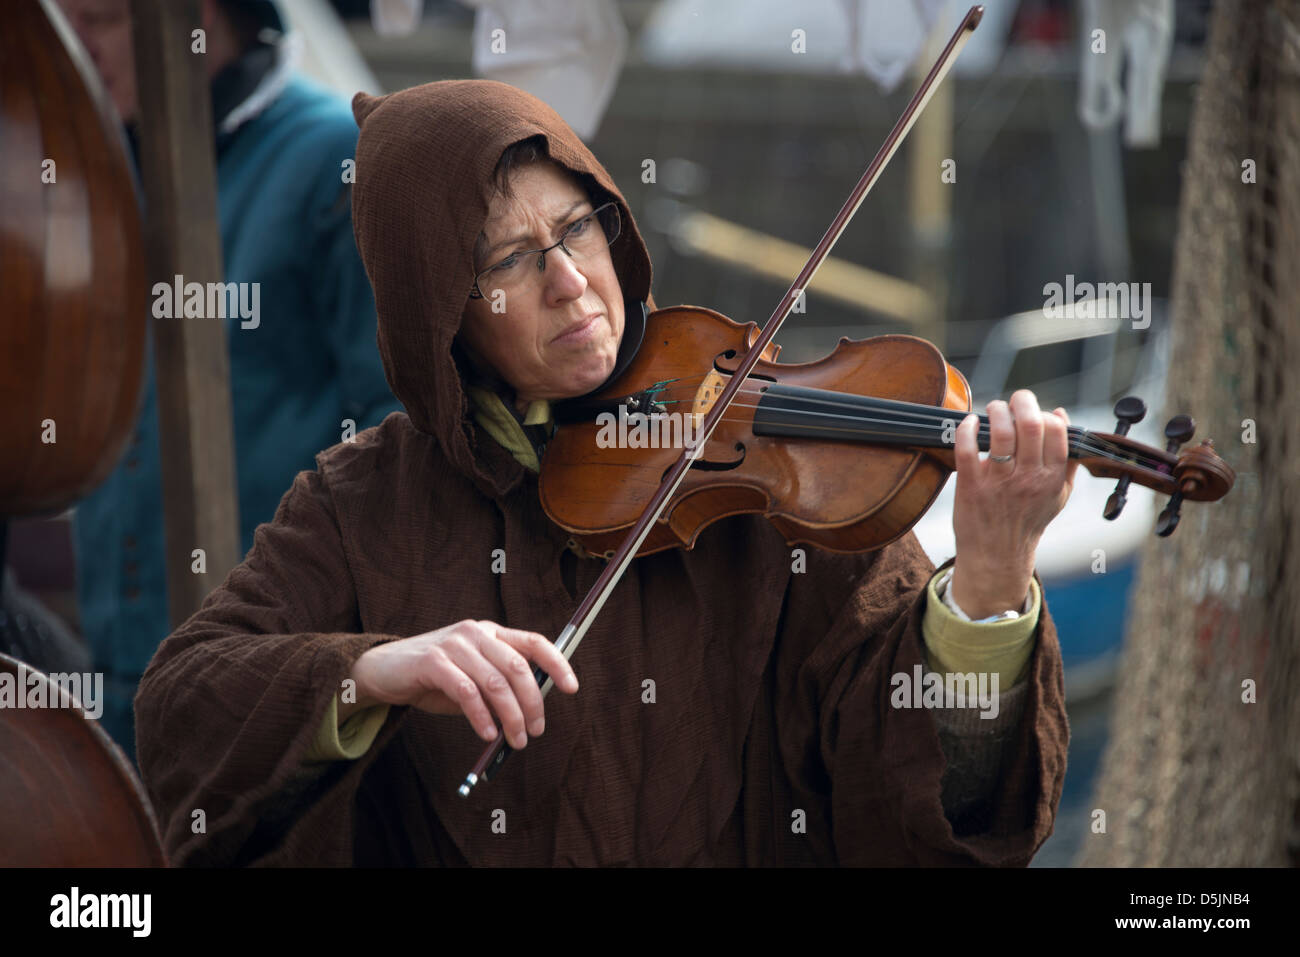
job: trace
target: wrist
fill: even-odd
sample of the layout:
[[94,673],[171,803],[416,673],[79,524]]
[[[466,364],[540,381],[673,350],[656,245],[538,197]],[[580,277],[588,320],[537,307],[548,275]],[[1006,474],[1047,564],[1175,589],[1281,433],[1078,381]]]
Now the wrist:
[[1022,611],[1029,593],[1029,584],[1032,577],[1032,569],[1026,572],[1006,570],[1000,575],[991,577],[972,574],[969,569],[954,566],[953,572],[948,584],[948,593],[952,599],[972,621],[976,621],[995,616],[1007,611]]
[[343,686],[336,695],[338,724],[341,725],[354,714],[381,703],[363,690],[362,683],[357,673],[361,670],[362,662],[358,660]]

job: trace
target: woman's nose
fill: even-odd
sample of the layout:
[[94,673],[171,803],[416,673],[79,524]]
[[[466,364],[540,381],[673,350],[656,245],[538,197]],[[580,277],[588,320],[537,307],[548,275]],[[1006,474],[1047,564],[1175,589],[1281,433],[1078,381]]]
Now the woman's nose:
[[559,246],[545,253],[543,282],[545,282],[548,298],[572,299],[583,294],[587,286],[587,279],[578,267],[574,258]]

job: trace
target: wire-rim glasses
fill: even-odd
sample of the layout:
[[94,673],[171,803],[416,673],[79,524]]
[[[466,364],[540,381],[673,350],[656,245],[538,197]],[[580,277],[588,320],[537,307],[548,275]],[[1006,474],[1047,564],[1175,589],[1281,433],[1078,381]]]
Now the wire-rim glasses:
[[[617,239],[621,231],[621,219],[617,203],[611,200],[566,226],[558,240],[548,247],[517,252],[477,273],[469,298],[484,298],[482,288],[495,288],[513,284],[526,278],[529,274],[526,265],[529,256],[537,256],[537,271],[544,272],[546,254],[559,246],[570,258],[582,259],[608,247]],[[600,226],[603,237],[593,229],[596,224]],[[603,238],[602,243],[594,241]]]

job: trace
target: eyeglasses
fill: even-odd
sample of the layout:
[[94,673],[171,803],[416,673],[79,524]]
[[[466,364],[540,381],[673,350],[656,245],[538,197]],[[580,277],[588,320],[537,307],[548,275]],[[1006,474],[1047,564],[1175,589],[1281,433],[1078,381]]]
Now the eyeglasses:
[[[617,203],[611,201],[566,226],[555,243],[545,248],[517,252],[478,273],[470,293],[470,298],[485,298],[482,290],[503,291],[508,295],[522,289],[544,272],[547,252],[559,247],[576,262],[589,261],[606,249],[618,238],[621,230],[621,220]],[[535,270],[529,268],[533,256],[537,256]]]

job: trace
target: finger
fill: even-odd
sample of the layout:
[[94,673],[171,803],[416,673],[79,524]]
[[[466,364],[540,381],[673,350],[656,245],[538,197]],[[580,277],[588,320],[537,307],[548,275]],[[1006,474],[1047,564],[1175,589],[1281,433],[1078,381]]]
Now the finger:
[[1042,467],[1044,460],[1044,428],[1041,411],[1035,395],[1027,389],[1021,389],[1012,394],[1010,405],[1016,436],[1016,466],[1031,469],[1037,469]]
[[[1074,481],[1080,463],[1078,459],[1072,459],[1066,467],[1065,480],[1066,486],[1072,491]],[[1067,440],[1067,456],[1068,454],[1068,428],[1070,420],[1067,411],[1063,408],[1059,407],[1053,412],[1062,419],[1066,426]]]
[[[456,703],[477,733],[487,741],[495,740],[497,733],[496,723],[474,680],[452,661],[441,648],[434,648],[429,652],[427,668],[422,668],[419,673],[420,683],[434,693],[441,693]],[[420,703],[427,704],[427,696]]]
[[963,474],[977,479],[979,475],[978,416],[972,413],[965,416],[955,430],[954,443],[954,455],[956,467],[959,475]]
[[510,681],[514,696],[522,711],[528,733],[535,737],[542,734],[545,726],[543,697],[528,660],[506,642],[495,638],[489,638],[480,642],[478,651]]
[[1014,469],[1014,457],[1002,463],[995,460],[1000,457],[1014,456],[1016,449],[1016,434],[1008,404],[1001,400],[993,400],[986,406],[989,423],[989,450],[990,466],[998,471],[992,474],[1006,474]]
[[1067,422],[1058,414],[1059,410],[1042,417],[1044,433],[1043,444],[1043,462],[1044,466],[1058,473],[1063,471],[1068,462],[1068,445]]
[[578,680],[570,664],[554,643],[539,633],[505,627],[491,622],[486,622],[493,627],[495,636],[513,647],[527,659],[538,665],[548,675],[553,679],[559,688],[567,693],[575,693],[578,689]]
[[482,654],[477,646],[481,636],[472,632],[447,641],[441,646],[452,662],[464,671],[476,684],[498,719],[510,745],[518,751],[527,744],[527,731],[523,710],[516,696],[512,683],[499,669]]

